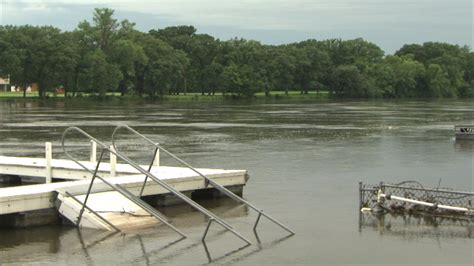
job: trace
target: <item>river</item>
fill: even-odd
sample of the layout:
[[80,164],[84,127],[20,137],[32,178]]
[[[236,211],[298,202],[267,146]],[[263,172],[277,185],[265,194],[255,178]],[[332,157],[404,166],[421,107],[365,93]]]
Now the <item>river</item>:
[[[358,182],[371,183],[416,180],[427,186],[440,186],[472,191],[474,154],[473,142],[455,142],[452,125],[460,123],[474,123],[474,101],[365,101],[277,102],[144,103],[97,102],[91,103],[72,103],[51,100],[46,102],[32,101],[0,101],[0,156],[44,156],[44,142],[52,140],[55,158],[63,157],[60,148],[61,134],[66,127],[78,125],[101,140],[108,141],[115,125],[125,123],[148,135],[195,166],[249,170],[250,178],[244,190],[244,197],[294,229],[297,234],[288,238],[285,232],[262,218],[257,237],[251,230],[257,214],[229,200],[207,201],[203,204],[235,226],[236,230],[249,237],[254,244],[246,247],[232,235],[212,226],[207,244],[203,245],[199,239],[206,225],[205,218],[185,206],[163,210],[190,238],[174,243],[179,237],[165,227],[143,230],[124,235],[109,235],[105,233],[62,226],[49,226],[25,229],[0,229],[0,264],[32,264],[151,265],[160,263],[189,264],[285,265],[294,264],[420,264],[473,265],[473,226],[427,222],[420,218],[386,217],[382,221],[369,216],[360,221],[358,206]],[[134,158],[145,164],[149,159],[140,145],[130,145],[130,151]]]

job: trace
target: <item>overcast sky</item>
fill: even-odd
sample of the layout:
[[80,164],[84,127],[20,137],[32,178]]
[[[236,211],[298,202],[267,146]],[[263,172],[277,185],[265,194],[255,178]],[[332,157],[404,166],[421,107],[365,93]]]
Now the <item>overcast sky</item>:
[[194,25],[200,33],[207,33],[223,40],[236,37],[258,40],[267,44],[278,44],[294,42],[312,38],[318,40],[332,38],[350,39],[360,37],[377,44],[388,53],[392,53],[407,43],[422,43],[428,41],[438,41],[473,46],[473,24],[472,15],[474,11],[472,0],[295,0],[291,1],[281,0],[207,0],[203,1],[181,0],[168,0],[162,1],[140,0],[135,1],[79,0],[50,1],[46,0],[27,0],[21,1],[1,0],[1,24],[28,25],[51,25],[66,30],[74,29],[80,21],[85,19],[90,21],[94,7],[108,7],[116,10],[116,17],[120,20],[126,18],[137,23],[137,29],[143,31],[174,25]]

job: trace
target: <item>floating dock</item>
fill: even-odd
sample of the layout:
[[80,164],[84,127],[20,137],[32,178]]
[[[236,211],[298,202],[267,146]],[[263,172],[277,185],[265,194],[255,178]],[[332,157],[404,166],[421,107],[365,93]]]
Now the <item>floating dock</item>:
[[[24,185],[0,188],[0,225],[18,227],[23,227],[53,223],[55,215],[71,221],[75,219],[82,206],[66,194],[70,193],[83,202],[91,181],[91,173],[70,160],[41,158],[10,157],[0,156],[0,177],[5,181],[12,183],[20,183],[22,178],[28,177],[29,182],[44,182],[50,176],[52,182],[40,184]],[[138,206],[99,180],[94,183],[88,203],[89,207],[121,229],[131,228],[157,224],[157,220],[151,217]],[[190,169],[183,167],[176,167],[160,166],[156,163],[149,171],[179,191],[183,192],[189,196],[193,193],[207,193],[212,196],[218,196],[218,193],[208,186],[202,178]],[[109,163],[103,162],[98,169],[98,174],[107,179],[110,183],[122,186],[135,195],[139,195],[145,178],[139,171],[127,164]],[[231,170],[198,168],[197,170],[238,194],[242,193],[243,187],[249,178],[246,170]],[[160,185],[149,179],[141,196],[153,205],[169,206],[181,202]],[[80,226],[110,230],[110,226],[99,219],[86,210]],[[92,161],[80,161],[91,171],[95,170],[96,162]],[[50,148],[50,143],[45,145]]]

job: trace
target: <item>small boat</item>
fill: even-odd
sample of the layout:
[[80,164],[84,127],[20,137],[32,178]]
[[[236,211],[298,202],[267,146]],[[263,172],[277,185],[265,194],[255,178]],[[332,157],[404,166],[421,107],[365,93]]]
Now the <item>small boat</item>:
[[455,135],[456,139],[470,139],[474,140],[474,125],[455,125],[454,127]]

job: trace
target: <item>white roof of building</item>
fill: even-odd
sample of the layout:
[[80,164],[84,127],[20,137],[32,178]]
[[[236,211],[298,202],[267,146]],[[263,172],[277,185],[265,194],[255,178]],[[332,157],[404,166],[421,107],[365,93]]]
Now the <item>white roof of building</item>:
[[6,85],[10,84],[10,79],[8,78],[4,78],[0,77],[0,85],[3,85],[8,84]]

